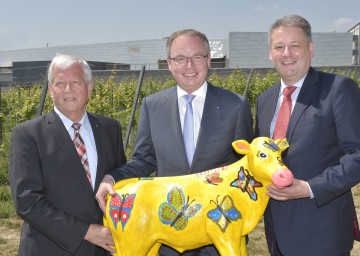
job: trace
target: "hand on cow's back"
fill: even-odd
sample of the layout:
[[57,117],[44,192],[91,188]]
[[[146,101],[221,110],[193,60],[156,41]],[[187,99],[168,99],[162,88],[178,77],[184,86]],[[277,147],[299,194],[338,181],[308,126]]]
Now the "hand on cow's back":
[[115,191],[113,187],[114,183],[114,179],[109,175],[105,175],[102,181],[96,194],[96,200],[97,200],[102,211],[105,213],[106,209],[106,199],[108,195],[114,195],[115,193]]

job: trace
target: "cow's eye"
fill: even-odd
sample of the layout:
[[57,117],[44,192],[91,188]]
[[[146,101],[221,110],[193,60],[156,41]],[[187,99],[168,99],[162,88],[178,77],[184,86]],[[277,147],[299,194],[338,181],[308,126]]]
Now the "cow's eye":
[[265,153],[263,152],[262,152],[258,152],[258,157],[265,159],[269,156]]

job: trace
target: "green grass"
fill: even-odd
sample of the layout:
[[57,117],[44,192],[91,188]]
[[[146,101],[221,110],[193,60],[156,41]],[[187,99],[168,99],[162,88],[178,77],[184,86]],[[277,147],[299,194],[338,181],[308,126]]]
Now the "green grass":
[[12,216],[15,216],[16,214],[11,196],[11,194],[9,186],[0,186],[0,218],[8,218]]

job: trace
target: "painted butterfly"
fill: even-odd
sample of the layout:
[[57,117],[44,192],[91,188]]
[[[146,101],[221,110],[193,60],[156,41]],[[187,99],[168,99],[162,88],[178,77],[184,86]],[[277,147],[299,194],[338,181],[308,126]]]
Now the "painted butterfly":
[[204,182],[208,182],[206,183],[213,185],[218,185],[218,183],[222,183],[223,181],[224,180],[220,177],[220,173],[219,172],[216,172],[212,173],[208,175],[206,175]]
[[131,211],[133,207],[136,194],[124,194],[120,196],[120,195],[116,193],[116,194],[111,197],[109,208],[110,217],[111,217],[115,229],[117,229],[117,225],[120,220],[122,226],[122,230],[124,230],[124,228],[130,217]]
[[[263,143],[264,147],[265,147],[273,151],[274,152],[279,151],[281,150],[279,146],[273,141],[269,140],[270,141],[266,142]],[[279,165],[284,166],[284,164],[281,158],[279,157],[277,157],[277,158]],[[281,144],[287,145],[289,144],[285,141],[280,143],[283,143]]]
[[230,184],[231,186],[240,188],[242,191],[243,192],[247,192],[252,200],[256,201],[257,199],[257,194],[255,190],[256,187],[263,187],[262,183],[258,181],[255,180],[254,177],[249,174],[248,170],[243,168],[244,167],[240,167],[240,171],[238,173],[238,179],[236,179]]
[[218,202],[218,197],[221,195],[217,195],[216,202],[212,200],[209,202],[214,202],[216,206],[216,208],[208,212],[207,215],[213,222],[215,222],[222,232],[225,232],[228,226],[231,222],[231,221],[235,221],[240,218],[242,217],[240,212],[238,211],[234,205],[233,200],[229,195],[226,195],[222,200],[220,204]]
[[183,230],[187,225],[188,219],[196,214],[200,210],[202,206],[201,204],[197,204],[190,206],[195,200],[189,201],[189,196],[185,200],[185,196],[183,190],[179,187],[174,187],[167,193],[167,202],[163,202],[159,207],[159,211],[158,213],[160,221],[165,224],[169,225],[177,230]]
[[274,142],[270,140],[268,142],[264,142],[263,145],[267,148],[273,151],[273,152],[280,151],[280,149],[278,145]]

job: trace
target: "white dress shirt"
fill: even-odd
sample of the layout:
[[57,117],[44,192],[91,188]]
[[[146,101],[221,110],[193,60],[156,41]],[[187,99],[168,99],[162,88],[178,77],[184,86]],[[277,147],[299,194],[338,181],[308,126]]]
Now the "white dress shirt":
[[[80,120],[81,126],[79,132],[83,140],[85,145],[88,158],[89,167],[90,171],[92,187],[94,190],[97,170],[98,158],[93,132],[86,111],[84,115]],[[75,135],[72,126],[74,122],[69,119],[64,115],[55,107],[54,108],[55,112],[59,115],[60,118],[68,132],[72,141]]]
[[[284,96],[283,91],[284,88],[290,86],[285,84],[281,78],[281,87],[279,93],[279,99],[277,102],[277,106],[271,123],[270,130],[270,135],[272,139],[273,135],[275,128],[276,123],[281,104]],[[293,86],[297,87],[293,93],[292,92],[291,96],[292,103],[291,114],[293,110],[298,96],[303,83],[305,79],[306,75],[304,77],[294,84],[291,86]]]
[[[271,123],[270,130],[270,135],[272,139],[275,128],[276,122],[282,101],[284,96],[283,93],[283,89],[288,86],[290,86],[291,85],[286,85],[282,79],[281,80],[281,86],[279,94],[279,99],[277,103],[277,105],[274,116]],[[297,87],[293,93],[291,95],[292,104],[291,113],[292,113],[300,91],[307,74],[304,77],[294,84],[291,86],[293,86]],[[309,184],[305,181],[309,189],[310,193],[310,198],[313,199],[314,197],[312,190]]]
[[[196,95],[192,102],[193,111],[194,123],[194,142],[196,148],[196,145],[199,133],[201,122],[204,106],[207,89],[207,83],[205,80],[205,83],[197,90],[192,93],[192,95]],[[182,130],[183,130],[184,119],[185,115],[186,107],[186,101],[184,97],[183,96],[187,94],[189,94],[178,86],[177,87],[177,92],[178,100],[179,112]]]

